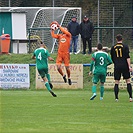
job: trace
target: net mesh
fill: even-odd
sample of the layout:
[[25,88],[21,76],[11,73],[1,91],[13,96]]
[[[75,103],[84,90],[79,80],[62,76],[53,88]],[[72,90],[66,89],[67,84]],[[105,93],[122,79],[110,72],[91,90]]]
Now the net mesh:
[[[50,27],[50,23],[55,20],[64,27],[66,27],[68,23],[71,19],[71,18],[74,13],[77,17],[79,22],[80,20],[80,15],[81,11],[80,7],[79,9],[73,8],[75,9],[71,8],[43,8],[39,9],[36,13],[34,18],[31,24],[32,25],[27,25],[27,29],[28,27],[33,28],[38,28],[45,27],[45,29],[41,30],[43,29],[37,30],[39,29],[33,30],[31,30],[30,33],[31,36],[36,35],[38,35],[41,39],[46,45],[52,53],[55,52],[57,52],[57,48],[58,44],[57,40],[53,39],[51,36],[49,28]],[[55,31],[56,33],[60,31]],[[80,45],[79,48],[80,50]]]
[[[132,21],[133,19],[133,1],[131,0],[119,0],[115,1],[107,0],[101,0],[99,3],[99,12],[100,10],[99,17],[99,26],[102,27],[132,27],[133,25]],[[123,35],[124,39],[125,40],[126,40],[129,46],[132,47],[133,43],[133,30],[128,28],[122,29],[124,28],[118,29],[112,29],[104,28],[99,30],[100,34],[100,42],[102,42],[104,46],[106,46],[111,47],[115,42],[115,36],[119,33]],[[95,26],[98,26],[97,16],[98,12],[97,9],[94,9],[90,18],[93,22]],[[93,46],[96,46],[97,42],[98,29],[97,28],[94,32],[93,37]]]

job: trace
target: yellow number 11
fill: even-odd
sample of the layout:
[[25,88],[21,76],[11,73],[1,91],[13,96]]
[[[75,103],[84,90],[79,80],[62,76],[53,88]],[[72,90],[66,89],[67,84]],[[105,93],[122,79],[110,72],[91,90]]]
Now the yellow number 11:
[[119,49],[115,49],[116,53],[117,58],[118,57],[122,57],[122,49],[121,48]]

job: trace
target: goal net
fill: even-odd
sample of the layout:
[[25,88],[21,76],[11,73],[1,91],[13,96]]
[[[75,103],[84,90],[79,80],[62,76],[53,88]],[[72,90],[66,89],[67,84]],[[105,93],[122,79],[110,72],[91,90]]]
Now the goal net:
[[[58,23],[62,26],[66,27],[71,20],[72,16],[75,15],[76,15],[77,19],[77,22],[81,23],[81,8],[75,7],[74,8],[70,7],[43,7],[45,8],[39,7],[9,7],[8,10],[11,11],[25,11],[26,13],[26,18],[27,36],[28,39],[29,35],[29,30],[30,32],[30,37],[34,38],[35,37],[36,37],[43,41],[51,53],[53,53],[57,52],[58,43],[57,40],[52,38],[50,32],[50,23],[53,21],[58,21]],[[79,36],[78,46],[77,51],[80,51],[80,48],[81,40]],[[35,45],[37,44],[32,44],[30,48],[32,51],[37,47],[39,47]],[[56,33],[60,32],[61,31],[57,30]]]

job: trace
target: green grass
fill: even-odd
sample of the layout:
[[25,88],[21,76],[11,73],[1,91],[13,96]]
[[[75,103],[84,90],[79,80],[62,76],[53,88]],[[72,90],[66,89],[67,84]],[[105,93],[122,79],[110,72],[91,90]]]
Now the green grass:
[[99,99],[99,91],[97,97],[92,101],[89,100],[91,93],[89,88],[88,92],[87,90],[54,90],[58,97],[56,98],[52,97],[47,90],[32,91],[26,90],[28,91],[1,91],[1,120],[0,118],[1,124],[1,128],[0,133],[73,133],[130,133],[133,131],[133,105],[128,100],[127,94],[124,90],[120,92],[120,98],[119,102],[114,102],[114,96],[112,91],[105,91],[105,97],[101,102]]
[[[92,84],[91,79],[88,75],[89,67],[84,67],[83,76],[84,88],[81,90],[74,90],[58,89],[54,90],[58,97],[56,98],[52,97],[47,90],[36,90],[35,85],[35,67],[30,67],[30,81],[31,85],[29,90],[0,90],[0,133],[73,133],[119,133],[131,133],[133,130],[133,103],[130,103],[127,92],[124,90],[120,90],[120,98],[119,102],[114,102],[114,94],[112,89],[105,90],[104,100],[102,101],[99,100],[99,89],[97,86],[97,93],[98,95],[93,102],[89,100],[92,94],[91,89]],[[0,55],[0,63],[17,63],[34,64],[36,61],[31,59],[32,54],[20,54],[18,55],[14,54],[9,55]],[[71,64],[83,64],[90,63],[91,56],[79,54],[77,55],[71,55]],[[55,60],[56,58],[56,54],[50,54]],[[132,54],[131,56],[132,62],[133,62]]]

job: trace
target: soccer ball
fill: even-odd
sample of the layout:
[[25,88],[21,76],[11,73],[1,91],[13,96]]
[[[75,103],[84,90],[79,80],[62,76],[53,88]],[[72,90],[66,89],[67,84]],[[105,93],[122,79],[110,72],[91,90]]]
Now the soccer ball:
[[50,24],[52,25],[50,26],[52,30],[57,30],[58,28],[57,24],[53,23],[54,24]]

